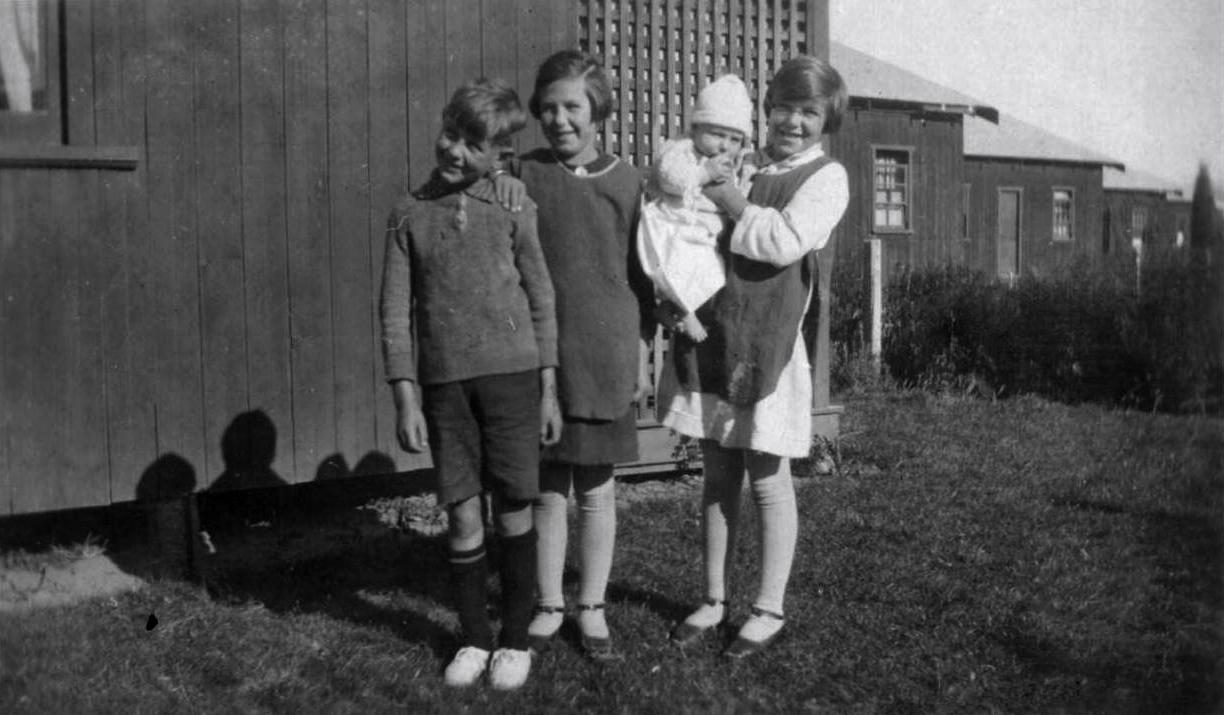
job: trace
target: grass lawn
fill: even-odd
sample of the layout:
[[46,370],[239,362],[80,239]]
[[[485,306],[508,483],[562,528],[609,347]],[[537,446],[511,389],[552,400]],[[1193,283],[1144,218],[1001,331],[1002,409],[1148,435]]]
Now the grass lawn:
[[[1224,501],[1224,422],[1070,406],[1025,397],[999,402],[956,400],[906,391],[846,399],[840,475],[799,478],[800,538],[788,599],[786,634],[773,648],[741,664],[722,661],[716,637],[682,652],[666,641],[668,627],[701,597],[697,479],[621,485],[620,531],[608,616],[622,660],[606,664],[589,663],[578,653],[573,633],[538,658],[528,687],[506,696],[482,687],[462,692],[446,691],[438,674],[454,647],[442,541],[394,529],[362,531],[305,560],[266,558],[258,567],[213,573],[207,589],[163,581],[122,596],[0,619],[0,712],[452,712],[1175,713],[1216,712],[1221,707]],[[745,616],[755,577],[755,523],[747,507],[732,592],[736,617]]]

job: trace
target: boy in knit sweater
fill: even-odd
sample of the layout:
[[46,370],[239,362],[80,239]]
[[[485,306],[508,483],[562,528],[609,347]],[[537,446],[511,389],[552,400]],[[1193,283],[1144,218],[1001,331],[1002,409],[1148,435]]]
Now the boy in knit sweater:
[[[523,685],[531,668],[527,629],[535,599],[536,536],[532,518],[532,500],[538,495],[540,444],[556,442],[561,426],[556,394],[557,335],[553,290],[537,235],[536,206],[528,199],[517,213],[498,206],[487,173],[512,134],[524,126],[526,118],[514,89],[497,80],[478,80],[457,90],[443,111],[443,127],[436,144],[437,167],[427,182],[398,203],[390,218],[380,307],[384,356],[397,414],[397,437],[403,449],[418,453],[428,446],[436,470],[438,500],[448,510],[450,571],[461,631],[461,647],[444,672],[448,686],[472,686],[487,672],[492,687],[506,691]],[[487,566],[481,493],[491,492],[495,530],[501,539],[502,630],[496,651],[487,609]]]
[[675,311],[679,320],[675,327],[696,343],[706,339],[707,332],[693,312],[717,293],[724,284],[724,266],[716,246],[727,224],[727,217],[701,192],[704,186],[729,180],[746,185],[755,168],[751,153],[744,148],[752,129],[753,108],[744,83],[735,75],[725,75],[703,89],[697,98],[688,136],[666,142],[654,160],[638,233],[639,258],[646,274],[652,279],[668,311]]

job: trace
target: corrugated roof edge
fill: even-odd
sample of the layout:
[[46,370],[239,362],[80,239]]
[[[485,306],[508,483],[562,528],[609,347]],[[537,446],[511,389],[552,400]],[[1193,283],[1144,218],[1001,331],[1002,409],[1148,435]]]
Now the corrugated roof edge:
[[847,82],[852,100],[857,100],[871,104],[880,103],[917,109],[924,111],[970,115],[998,124],[999,110],[974,98],[920,76],[910,71],[838,42],[830,42],[830,60]]

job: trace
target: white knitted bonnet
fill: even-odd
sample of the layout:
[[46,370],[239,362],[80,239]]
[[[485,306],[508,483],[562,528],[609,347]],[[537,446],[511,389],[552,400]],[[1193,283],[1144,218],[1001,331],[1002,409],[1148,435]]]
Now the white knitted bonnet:
[[748,137],[752,132],[753,107],[745,85],[739,77],[732,74],[727,74],[708,85],[699,92],[690,124],[708,124],[738,130]]

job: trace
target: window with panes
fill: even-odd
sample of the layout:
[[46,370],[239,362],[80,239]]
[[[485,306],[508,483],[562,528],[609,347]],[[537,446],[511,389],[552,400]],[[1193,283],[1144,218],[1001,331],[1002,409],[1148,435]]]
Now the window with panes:
[[889,148],[876,148],[874,152],[874,201],[873,224],[874,230],[882,232],[902,232],[911,230],[911,204],[912,188],[911,153],[909,149]]
[[0,0],[0,143],[58,143],[61,139],[61,125],[59,91],[59,56],[58,13],[60,4],[52,0]]
[[1131,240],[1146,240],[1150,219],[1147,207],[1141,206],[1133,206],[1131,213]]
[[1059,242],[1065,242],[1074,240],[1074,194],[1072,190],[1064,188],[1055,188],[1052,195],[1053,212],[1052,223],[1052,240]]

